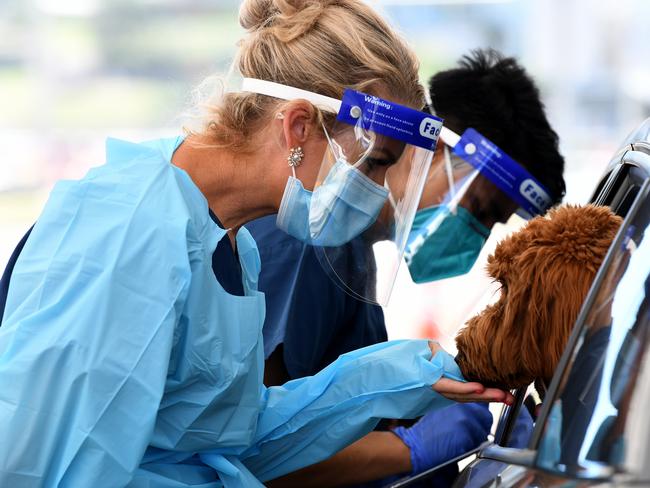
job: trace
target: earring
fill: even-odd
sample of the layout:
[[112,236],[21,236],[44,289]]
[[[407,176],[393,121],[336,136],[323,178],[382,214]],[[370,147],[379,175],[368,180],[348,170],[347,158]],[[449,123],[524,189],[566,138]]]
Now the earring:
[[287,159],[288,165],[291,167],[296,167],[301,165],[304,154],[303,150],[301,146],[297,146],[290,149],[290,153]]

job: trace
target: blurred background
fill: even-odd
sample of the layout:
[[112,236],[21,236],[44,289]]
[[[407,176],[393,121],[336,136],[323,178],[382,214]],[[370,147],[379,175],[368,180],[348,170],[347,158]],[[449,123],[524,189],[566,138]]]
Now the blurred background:
[[[179,116],[191,105],[190,91],[207,75],[228,70],[241,31],[237,21],[237,0],[0,0],[0,266],[2,270],[18,240],[36,219],[54,183],[61,178],[80,178],[88,168],[102,163],[106,135],[139,140],[178,133],[182,121]],[[650,115],[650,2],[643,0],[594,1],[590,0],[402,0],[377,0],[372,3],[411,41],[421,60],[423,81],[438,70],[451,68],[459,57],[476,47],[491,47],[518,58],[535,78],[540,86],[551,122],[561,138],[561,148],[567,162],[567,202],[586,202],[609,159],[627,133]],[[446,345],[467,316],[495,295],[493,291],[485,294],[484,258],[497,240],[493,237],[469,275],[424,286],[414,286],[405,270],[400,273],[387,314],[390,337],[438,336]],[[513,221],[510,226],[494,230],[501,237],[518,224]]]

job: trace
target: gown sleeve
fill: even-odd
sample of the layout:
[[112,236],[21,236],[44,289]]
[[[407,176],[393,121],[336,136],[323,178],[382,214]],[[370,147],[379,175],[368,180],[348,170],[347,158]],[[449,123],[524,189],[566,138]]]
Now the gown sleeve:
[[434,408],[444,407],[452,402],[432,390],[431,386],[443,376],[459,380],[464,380],[452,357],[443,351],[437,353],[432,360],[427,340],[411,340],[407,341],[392,341],[367,347],[344,355],[315,376],[294,380],[282,386],[266,389],[264,395],[264,407],[260,415],[254,446],[241,456],[248,469],[263,482],[325,459],[372,430],[381,418],[415,418]]
[[[164,386],[175,327],[185,298],[190,270],[186,245],[187,222],[178,206],[165,193],[165,167],[144,168],[147,179],[131,186],[126,175],[107,167],[101,178],[88,177],[78,182],[65,182],[57,185],[14,267],[0,339],[0,486],[14,488],[48,486],[125,486],[138,466],[152,434]],[[132,181],[144,178],[137,174]]]

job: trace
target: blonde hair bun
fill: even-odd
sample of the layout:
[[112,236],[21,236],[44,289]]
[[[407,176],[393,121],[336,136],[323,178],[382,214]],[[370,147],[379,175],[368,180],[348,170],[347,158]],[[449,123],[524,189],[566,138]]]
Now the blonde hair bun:
[[276,36],[280,41],[287,42],[301,36],[311,29],[328,6],[334,3],[333,0],[244,0],[240,7],[239,14],[239,21],[241,26],[250,32],[254,32],[264,29]]
[[[419,81],[417,58],[408,45],[365,0],[243,0],[239,12],[239,23],[249,32],[240,40],[233,68],[240,76],[276,82],[334,98],[341,98],[345,88],[376,94],[389,93],[396,100],[417,108],[424,106],[424,90]],[[250,148],[255,135],[275,118],[285,102],[276,98],[249,92],[225,92],[216,90],[215,95],[205,100],[201,132],[219,146],[242,152]],[[336,117],[329,113],[316,111],[314,122],[319,130],[321,123],[330,128]]]
[[246,0],[240,5],[239,14],[239,24],[245,29],[249,31],[253,31],[262,27],[271,20],[275,13],[273,0]]

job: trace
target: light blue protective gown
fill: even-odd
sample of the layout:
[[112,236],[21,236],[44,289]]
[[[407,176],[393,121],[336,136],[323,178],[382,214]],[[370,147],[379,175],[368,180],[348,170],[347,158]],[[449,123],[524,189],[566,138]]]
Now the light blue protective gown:
[[57,183],[14,268],[0,338],[0,487],[53,487],[250,487],[323,459],[371,430],[379,418],[414,417],[448,402],[429,387],[442,376],[462,379],[451,356],[439,352],[431,362],[427,341],[391,341],[346,354],[317,375],[267,389],[262,385],[264,296],[256,290],[260,263],[255,242],[243,227],[236,238],[246,296],[232,296],[221,288],[210,267],[213,250],[226,233],[210,219],[206,199],[185,172],[168,163],[176,141],[145,145],[108,140],[106,164],[92,170],[82,180]]

